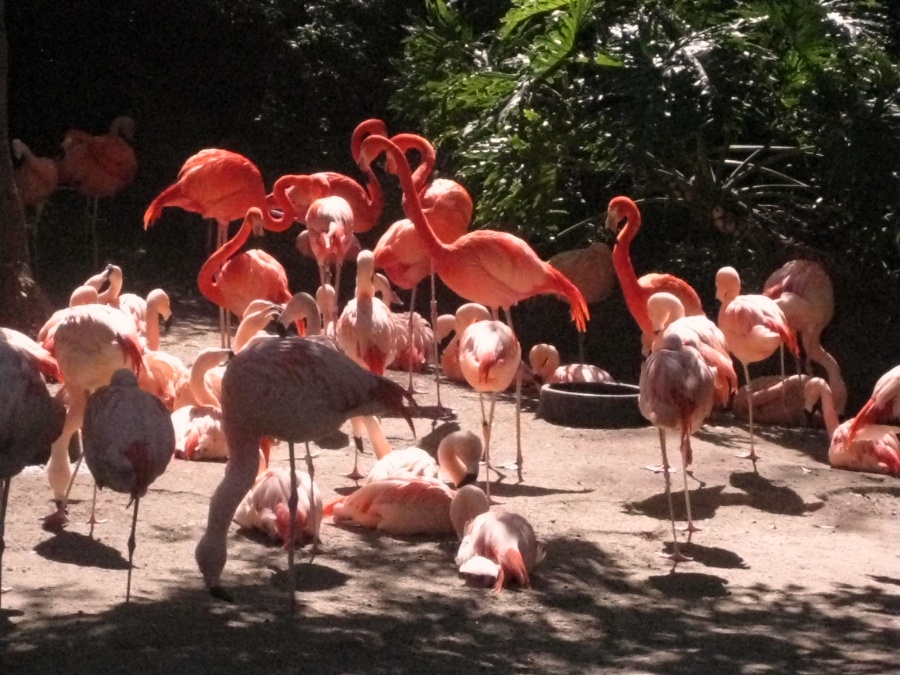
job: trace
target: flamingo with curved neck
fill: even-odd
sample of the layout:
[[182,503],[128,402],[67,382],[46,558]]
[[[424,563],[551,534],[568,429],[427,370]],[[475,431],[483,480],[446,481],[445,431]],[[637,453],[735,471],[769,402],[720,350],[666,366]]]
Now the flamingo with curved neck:
[[563,275],[538,257],[525,241],[509,233],[491,230],[479,230],[466,233],[450,244],[444,243],[437,237],[424,212],[412,180],[412,173],[403,151],[389,139],[379,136],[371,136],[362,143],[361,164],[366,168],[379,155],[386,151],[391,160],[389,170],[396,171],[408,204],[408,215],[417,229],[432,259],[435,271],[450,289],[465,299],[494,308],[503,308],[508,312],[509,308],[520,301],[541,293],[551,293],[564,296],[570,302],[573,319],[579,331],[584,331],[590,315],[587,305],[578,289]]
[[288,289],[286,272],[279,262],[265,251],[254,249],[238,253],[249,237],[251,231],[263,222],[264,216],[260,209],[254,207],[249,209],[237,234],[209,257],[198,274],[198,287],[205,297],[223,309],[220,315],[220,327],[223,337],[222,346],[226,346],[230,339],[228,326],[222,315],[227,311],[241,316],[254,299],[262,299],[282,305],[290,300],[291,294]]
[[[369,167],[364,168],[367,178],[365,186],[345,175],[334,172],[321,172],[305,175],[284,175],[276,181],[272,195],[276,202],[286,200],[292,205],[293,217],[297,222],[306,222],[306,213],[314,201],[329,196],[338,196],[347,201],[353,212],[353,232],[363,233],[372,229],[380,217],[383,207],[383,192],[375,172]],[[351,153],[357,164],[361,146],[365,139],[372,135],[386,135],[387,131],[383,121],[376,119],[368,119],[356,126],[351,138]]]
[[[647,303],[651,295],[658,292],[667,292],[676,296],[681,302],[686,316],[700,315],[704,313],[699,296],[687,282],[671,274],[649,273],[638,278],[631,260],[630,247],[641,226],[642,220],[640,212],[633,200],[626,196],[616,196],[609,202],[606,228],[617,234],[617,242],[613,249],[613,265],[625,298],[628,309],[642,331],[642,343],[645,355],[648,351],[654,336],[653,325],[647,310]],[[625,225],[619,230],[620,222],[625,219]]]

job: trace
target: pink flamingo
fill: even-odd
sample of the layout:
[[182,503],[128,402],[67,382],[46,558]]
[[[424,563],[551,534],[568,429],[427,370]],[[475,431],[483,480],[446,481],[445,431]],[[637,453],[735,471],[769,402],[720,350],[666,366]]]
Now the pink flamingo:
[[[486,469],[485,482],[485,491],[490,499],[488,470],[495,468],[490,463],[490,440],[497,393],[508,388],[517,374],[521,360],[521,347],[510,326],[498,321],[475,321],[468,326],[457,326],[461,333],[459,344],[459,363],[464,376],[469,385],[478,392],[482,415],[482,428]],[[521,444],[517,442],[517,456],[516,465],[521,482],[522,461]],[[490,393],[490,403],[489,414],[485,414],[483,393]],[[517,431],[518,423],[519,404],[517,395]]]
[[[368,167],[364,167],[368,179],[364,187],[350,177],[334,172],[323,172],[307,175],[286,175],[277,180],[272,194],[276,200],[290,200],[295,220],[303,222],[310,206],[315,200],[332,195],[343,198],[350,206],[353,212],[353,231],[358,234],[365,233],[372,229],[380,217],[383,206],[383,195],[376,173]],[[383,121],[376,119],[363,120],[355,129],[351,138],[351,152],[354,162],[359,163],[360,149],[364,139],[371,135],[387,135],[386,127]]]
[[[723,267],[716,274],[717,299],[721,302],[717,323],[725,337],[730,352],[742,363],[746,382],[750,382],[748,364],[769,358],[783,343],[797,357],[799,352],[795,335],[788,325],[783,312],[774,300],[765,296],[752,294],[742,295],[740,277],[733,267]],[[758,458],[754,448],[753,425],[753,399],[751,394],[748,410],[748,421],[750,441],[750,452],[742,456],[752,460],[755,472]]]
[[687,519],[688,543],[697,529],[692,520],[687,480],[688,468],[692,462],[690,436],[700,428],[712,410],[715,397],[714,377],[699,351],[692,346],[683,344],[680,335],[675,331],[663,331],[661,338],[642,365],[640,380],[639,407],[644,417],[658,428],[662,458],[662,466],[673,534],[673,552],[670,558],[676,563],[690,559],[679,553],[670,483],[669,464],[666,451],[666,429],[678,432],[681,438],[680,446],[684,483],[684,491]]
[[[658,292],[650,296],[647,310],[655,332],[677,332],[680,336],[683,344],[689,344],[697,349],[714,374],[717,404],[723,408],[727,406],[732,394],[737,388],[737,378],[724,334],[717,325],[704,315],[685,316],[683,306],[677,296],[666,292]],[[658,334],[653,343],[655,344],[661,339]]]
[[453,336],[441,355],[441,370],[446,378],[455,382],[465,383],[466,381],[459,363],[459,339],[465,327],[476,321],[487,320],[491,319],[490,311],[485,307],[477,303],[464,303],[458,307],[455,314],[442,315],[438,318],[435,335],[436,339],[440,341],[452,334]]
[[593,382],[598,383],[613,382],[614,378],[605,370],[595,365],[582,363],[562,365],[559,352],[553,345],[546,343],[538,343],[533,346],[529,352],[529,365],[541,382],[546,384],[570,382]]
[[433,456],[424,450],[414,446],[377,455],[378,459],[367,474],[364,484],[392,476],[409,475],[445,479],[457,488],[476,480],[483,449],[482,441],[473,432],[460,430],[449,434],[442,439],[437,450],[437,463]]
[[783,378],[777,375],[765,376],[754,378],[750,384],[739,387],[732,400],[731,409],[736,418],[748,420],[751,390],[755,423],[796,427],[812,426],[805,405],[805,389],[812,376],[801,374]]
[[139,389],[135,373],[129,369],[120,369],[114,373],[109,384],[98,388],[88,399],[84,415],[83,440],[85,462],[94,477],[96,488],[109,487],[115,491],[129,494],[134,505],[131,532],[128,542],[129,560],[126,601],[130,600],[131,578],[133,555],[136,546],[135,535],[139,503],[153,481],[164,472],[170,461],[175,447],[174,432],[168,412],[157,398]]
[[[291,473],[295,471],[293,443],[319,439],[332,432],[350,417],[388,412],[400,412],[414,428],[402,402],[410,397],[401,386],[369,372],[344,355],[310,339],[284,338],[256,342],[235,355],[229,363],[222,384],[223,421],[230,452],[224,478],[212,496],[207,527],[196,548],[195,555],[206,586],[214,596],[228,599],[228,594],[221,588],[220,580],[227,556],[227,532],[236,508],[251,487],[258,472],[259,443],[263,437],[270,436],[288,441]],[[292,547],[287,550],[292,607],[295,583]],[[292,488],[289,506],[291,524],[296,521],[296,498]],[[315,478],[307,444],[307,465],[310,478]]]
[[62,431],[66,416],[63,404],[49,394],[38,363],[27,350],[23,352],[16,344],[3,338],[3,332],[10,329],[0,329],[0,381],[4,382],[0,390],[0,594],[6,590],[2,586],[2,557],[5,546],[5,519],[8,502],[11,480],[29,464],[41,462],[49,455],[50,446]]
[[216,248],[223,246],[228,238],[228,224],[236,220],[243,219],[249,209],[254,207],[261,210],[262,226],[271,231],[284,231],[294,223],[294,216],[290,202],[281,191],[275,191],[273,199],[274,207],[282,212],[280,216],[273,215],[268,207],[269,201],[260,171],[252,161],[240,154],[223,149],[212,148],[202,150],[187,159],[178,173],[176,182],[165,189],[151,202],[144,214],[144,230],[148,229],[161,215],[164,208],[175,207],[200,214],[205,218],[214,220],[217,224]]
[[68,407],[63,431],[52,446],[47,472],[57,509],[43,520],[46,529],[59,529],[68,522],[66,503],[73,476],[68,456],[68,447],[72,435],[82,427],[88,395],[100,387],[109,384],[114,373],[121,368],[129,368],[138,373],[142,368],[142,353],[133,320],[120,310],[102,305],[86,305],[65,309],[41,329],[44,348],[56,358],[68,395]]
[[371,251],[362,250],[357,258],[357,280],[355,298],[347,303],[336,324],[336,336],[345,353],[361,365],[376,374],[383,375],[387,363],[393,360],[396,349],[396,326],[390,310],[384,302],[375,296],[372,279],[374,272],[374,259]]
[[335,265],[334,288],[339,292],[342,266],[345,257],[352,244],[353,236],[353,211],[345,199],[333,195],[313,201],[306,214],[306,223],[310,247],[318,263],[321,285],[332,283],[330,265]]
[[[647,312],[647,303],[651,295],[657,292],[669,292],[680,299],[686,315],[702,315],[703,311],[699,297],[696,292],[687,282],[670,274],[650,273],[637,278],[630,256],[630,246],[641,226],[641,215],[635,203],[626,196],[616,196],[609,202],[606,228],[615,233],[618,232],[617,242],[613,249],[613,264],[629,310],[642,332],[643,353],[648,354],[653,338],[653,328]],[[619,225],[624,218],[625,223],[620,232]]]
[[[261,530],[273,540],[283,542],[285,548],[291,547],[293,531],[293,544],[300,547],[310,542],[315,546],[319,538],[319,531],[322,518],[323,503],[319,489],[311,480],[308,474],[301,472],[294,475],[293,480],[287,469],[280,467],[273,467],[260,472],[253,485],[237,508],[233,521],[241,528]],[[289,505],[292,489],[296,496],[296,520],[291,524]]]
[[229,457],[227,441],[222,426],[222,415],[219,400],[211,390],[205,380],[206,373],[212,368],[229,358],[230,350],[209,348],[197,353],[190,371],[189,384],[195,403],[177,408],[171,414],[171,420],[175,433],[175,456],[180,459],[190,460],[225,460]]
[[847,443],[852,444],[862,429],[866,426],[884,423],[900,418],[900,366],[896,366],[881,376],[874,386],[872,395],[857,414],[849,432]]
[[584,332],[589,315],[588,307],[577,288],[557,270],[540,259],[525,241],[509,233],[490,230],[479,230],[466,233],[450,244],[446,244],[437,237],[422,208],[405,155],[399,147],[386,138],[378,136],[370,136],[363,142],[360,156],[361,166],[368,167],[375,158],[383,152],[387,152],[391,161],[387,164],[399,177],[406,201],[406,211],[422,238],[437,273],[450,289],[469,301],[478,302],[492,308],[503,308],[508,312],[510,307],[520,301],[541,293],[552,293],[564,296],[571,305],[572,315],[578,329]]
[[822,378],[810,378],[806,383],[804,389],[804,401],[806,410],[811,413],[816,402],[820,400],[826,430],[831,440],[828,455],[830,465],[835,468],[900,476],[900,446],[896,434],[896,427],[887,427],[875,424],[862,426],[852,443],[848,443],[850,430],[854,423],[854,418],[840,424],[830,385]]
[[774,299],[784,313],[788,324],[800,340],[808,359],[818,362],[825,370],[838,413],[842,413],[846,404],[847,390],[837,361],[821,344],[821,334],[830,322],[834,313],[834,294],[832,282],[822,265],[812,260],[796,259],[788,262],[771,274],[764,284],[763,295]]
[[[212,254],[202,267],[198,275],[198,286],[204,296],[227,312],[242,316],[248,305],[255,299],[264,299],[274,303],[286,303],[291,297],[284,268],[274,257],[259,248],[237,253],[249,237],[252,229],[260,222],[262,215],[259,209],[251,208],[247,213],[239,231],[234,237]],[[222,347],[230,344],[230,331],[220,312],[220,328],[222,332]]]
[[34,220],[31,226],[33,241],[33,265],[37,264],[38,240],[38,227],[44,206],[51,196],[57,189],[59,181],[59,171],[56,163],[52,158],[36,156],[25,143],[18,139],[14,139],[11,143],[13,157],[21,162],[14,170],[13,177],[19,197],[26,212],[30,207],[34,213]]
[[31,366],[37,370],[45,377],[60,381],[62,378],[56,358],[40,344],[23,333],[11,328],[0,327],[0,345],[6,348],[11,348],[27,359]]
[[470,512],[485,509],[466,523],[455,561],[462,575],[480,579],[489,579],[493,585],[493,593],[499,593],[511,581],[516,580],[522,588],[531,588],[530,573],[545,557],[545,551],[537,540],[533,527],[523,516],[512,512],[487,510],[487,500],[484,494],[479,495],[480,489],[474,486],[468,486],[458,492],[457,501],[473,501]]
[[90,226],[93,248],[93,267],[97,268],[99,259],[96,230],[99,199],[113,196],[133,183],[137,173],[137,159],[132,145],[135,123],[130,117],[120,116],[113,120],[107,133],[96,136],[82,130],[72,129],[66,132],[62,143],[63,157],[58,164],[60,185],[72,186],[86,196],[91,207]]

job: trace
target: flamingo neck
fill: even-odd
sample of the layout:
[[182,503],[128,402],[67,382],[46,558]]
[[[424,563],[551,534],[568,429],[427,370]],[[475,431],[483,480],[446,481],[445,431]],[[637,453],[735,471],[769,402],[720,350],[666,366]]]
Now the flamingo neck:
[[831,438],[835,431],[839,425],[839,418],[835,407],[833,395],[829,387],[823,385],[820,389],[820,395],[823,417],[827,433]]
[[252,229],[252,213],[262,217],[262,211],[255,207],[249,210],[235,236],[211,255],[202,267],[198,275],[198,285],[201,293],[216,305],[225,306],[226,298],[217,285],[217,277],[224,265],[247,241]]
[[197,358],[190,371],[189,388],[197,404],[221,408],[220,402],[208,385],[205,378],[207,372],[220,363],[227,350],[211,350],[200,354]]
[[395,170],[400,182],[404,197],[404,209],[408,218],[412,221],[436,269],[442,257],[449,253],[450,247],[444,244],[435,234],[422,208],[405,154],[393,143],[384,137],[370,137],[366,142],[382,151],[386,151],[395,164]]
[[148,297],[147,304],[147,310],[145,322],[145,337],[147,348],[152,351],[156,351],[159,349],[160,341],[159,316],[158,303],[155,298]]

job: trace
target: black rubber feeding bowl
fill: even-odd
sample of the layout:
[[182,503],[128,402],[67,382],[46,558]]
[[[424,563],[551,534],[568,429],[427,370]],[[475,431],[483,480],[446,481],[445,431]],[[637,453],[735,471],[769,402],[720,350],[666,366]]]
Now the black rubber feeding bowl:
[[537,416],[555,424],[576,427],[605,428],[617,428],[640,427],[648,424],[638,408],[639,386],[623,383],[556,383],[543,385],[540,392]]

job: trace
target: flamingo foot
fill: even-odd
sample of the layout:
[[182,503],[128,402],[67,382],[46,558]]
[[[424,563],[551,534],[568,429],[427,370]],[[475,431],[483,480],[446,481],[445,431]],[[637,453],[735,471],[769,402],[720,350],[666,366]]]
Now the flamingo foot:
[[750,450],[752,451],[741,453],[736,453],[735,456],[742,459],[748,459],[752,461],[754,473],[758,473],[757,463],[761,458],[754,450]]
[[694,560],[692,558],[683,554],[678,550],[676,545],[672,553],[661,552],[659,555],[664,558],[673,562],[677,565],[680,562],[690,562]]
[[354,467],[352,471],[343,475],[348,478],[356,482],[365,478],[365,475],[359,472],[358,468]]
[[673,467],[662,465],[652,465],[643,467],[644,469],[652,472],[656,474],[661,473],[665,473],[672,474],[677,473],[677,469]]
[[10,587],[0,587],[0,594],[4,594],[9,592],[13,589]]
[[43,529],[53,532],[60,532],[69,522],[67,507],[63,506],[61,502],[57,502],[57,510],[54,512],[44,517],[42,525]]
[[690,543],[692,536],[694,532],[700,532],[703,530],[698,527],[692,522],[688,522],[685,526],[678,528],[680,532],[681,531],[687,533],[687,543]]

